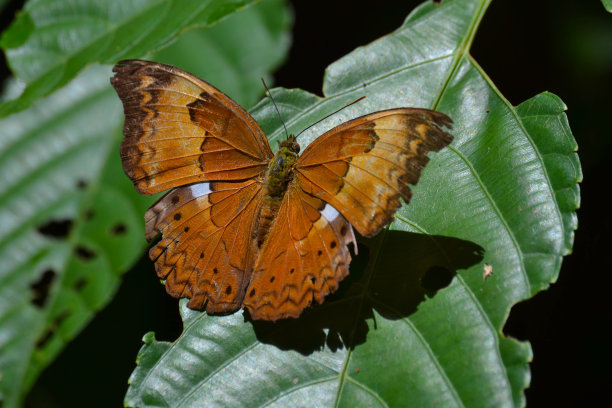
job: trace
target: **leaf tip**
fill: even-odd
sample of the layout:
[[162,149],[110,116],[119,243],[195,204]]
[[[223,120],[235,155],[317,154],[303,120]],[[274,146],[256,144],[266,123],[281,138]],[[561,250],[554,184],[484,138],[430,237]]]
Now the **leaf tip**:
[[144,343],[147,345],[149,345],[156,341],[155,334],[155,332],[151,331],[145,334],[142,339],[143,343]]

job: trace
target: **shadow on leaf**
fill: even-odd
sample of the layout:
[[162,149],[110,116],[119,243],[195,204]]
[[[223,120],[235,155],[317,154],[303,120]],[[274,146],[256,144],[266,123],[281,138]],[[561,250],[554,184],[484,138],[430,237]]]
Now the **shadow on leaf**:
[[[372,239],[360,239],[359,255],[355,256],[351,264],[350,275],[342,282],[338,291],[327,297],[324,303],[308,309],[297,319],[288,319],[275,322],[251,321],[258,341],[274,345],[284,350],[294,350],[306,355],[327,346],[333,351],[347,347],[354,347],[365,342],[369,330],[367,319],[372,318],[376,327],[373,310],[387,319],[398,319],[408,316],[417,310],[418,305],[427,297],[433,297],[437,291],[449,285],[458,270],[468,268],[483,260],[483,248],[472,242],[450,237],[426,235],[394,230],[383,233]],[[245,318],[250,320],[246,311]]]

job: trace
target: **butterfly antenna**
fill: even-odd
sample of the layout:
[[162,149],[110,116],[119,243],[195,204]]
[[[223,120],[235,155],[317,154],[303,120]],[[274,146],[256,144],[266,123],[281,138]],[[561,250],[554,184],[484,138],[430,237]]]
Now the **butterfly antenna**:
[[319,120],[313,123],[301,131],[296,135],[296,138],[302,133],[312,127],[326,119],[333,115],[350,106],[366,98],[366,96],[365,95],[350,103],[331,113]]
[[288,140],[289,136],[289,135],[284,121],[282,117],[275,101],[263,77],[261,77],[261,80],[269,96],[272,101],[275,108],[282,123]]

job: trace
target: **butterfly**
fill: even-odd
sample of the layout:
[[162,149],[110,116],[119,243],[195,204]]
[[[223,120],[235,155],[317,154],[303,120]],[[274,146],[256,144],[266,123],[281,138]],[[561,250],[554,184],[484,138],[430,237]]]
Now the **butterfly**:
[[169,190],[145,213],[145,236],[149,241],[161,233],[161,240],[149,250],[158,277],[164,280],[167,293],[178,298],[189,298],[187,307],[213,314],[228,314],[245,307],[253,320],[273,320],[298,316],[313,302],[322,303],[325,296],[335,291],[348,273],[351,260],[348,243],[357,249],[353,228],[366,237],[374,236],[393,220],[394,213],[411,198],[410,184],[416,184],[431,151],[439,151],[454,139],[444,128],[450,128],[452,120],[444,114],[427,109],[401,108],[378,111],[346,122],[328,131],[309,145],[301,155],[296,137],[291,135],[281,142],[276,153],[272,152],[264,133],[254,118],[235,102],[210,84],[176,67],[142,60],[124,60],[115,65],[111,82],[123,104],[125,117],[124,134],[120,149],[123,168],[140,194],[150,195]]

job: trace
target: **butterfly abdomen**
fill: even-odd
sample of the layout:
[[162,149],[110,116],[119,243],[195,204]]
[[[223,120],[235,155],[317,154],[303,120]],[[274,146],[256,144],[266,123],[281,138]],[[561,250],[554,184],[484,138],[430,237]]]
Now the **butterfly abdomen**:
[[263,200],[259,211],[258,218],[255,230],[255,239],[258,250],[262,247],[269,233],[271,227],[280,207],[282,200],[267,197]]

